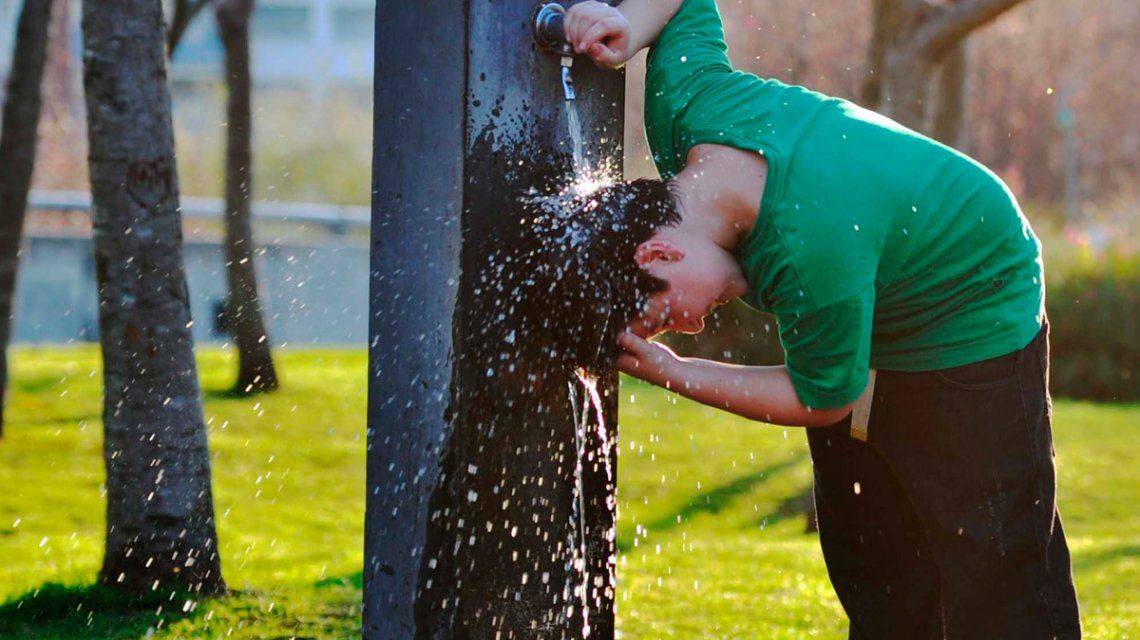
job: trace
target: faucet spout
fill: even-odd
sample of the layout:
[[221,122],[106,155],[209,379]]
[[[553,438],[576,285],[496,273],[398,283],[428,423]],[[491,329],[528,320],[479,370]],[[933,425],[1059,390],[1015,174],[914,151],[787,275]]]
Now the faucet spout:
[[569,56],[561,56],[561,79],[564,92],[565,100],[570,101],[575,100],[576,96],[575,90],[573,82],[572,71],[573,58]]
[[533,29],[535,40],[542,48],[552,52],[559,56],[561,69],[561,79],[565,101],[575,100],[576,94],[573,82],[572,70],[574,50],[565,37],[564,22],[566,12],[565,8],[556,2],[547,2],[538,6],[535,12],[533,22]]

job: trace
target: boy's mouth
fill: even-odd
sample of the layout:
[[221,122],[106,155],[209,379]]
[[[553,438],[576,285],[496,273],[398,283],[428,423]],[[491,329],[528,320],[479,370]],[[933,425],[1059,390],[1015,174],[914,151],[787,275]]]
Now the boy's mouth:
[[729,301],[729,297],[726,289],[718,294],[717,298],[711,303],[708,311],[711,312],[711,310],[717,307],[725,304]]

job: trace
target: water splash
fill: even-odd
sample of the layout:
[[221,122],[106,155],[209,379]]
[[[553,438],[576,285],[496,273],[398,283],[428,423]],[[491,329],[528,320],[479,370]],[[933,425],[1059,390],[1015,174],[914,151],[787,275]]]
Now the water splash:
[[[616,559],[612,549],[606,556],[604,570],[592,565],[588,541],[587,512],[588,504],[586,488],[587,465],[593,462],[592,473],[600,469],[604,474],[604,509],[616,514],[613,450],[607,428],[602,400],[597,388],[597,377],[585,369],[578,369],[567,382],[569,402],[573,420],[575,453],[571,510],[567,546],[569,550],[564,594],[567,620],[581,620],[580,638],[589,638],[593,630],[590,617],[591,603],[598,604],[606,592],[613,593],[615,585]],[[563,231],[550,236],[573,247],[586,241],[586,229],[577,221],[568,216],[582,200],[598,189],[610,184],[613,167],[605,162],[598,168],[591,167],[586,155],[582,127],[575,100],[565,100],[565,106],[572,157],[573,177],[560,193],[544,194],[532,190],[527,197],[549,214],[546,224]],[[616,537],[614,516],[601,536],[593,534],[595,544],[614,544]],[[597,363],[607,332],[603,327],[603,340],[593,361]],[[600,570],[604,575],[592,575]]]
[[[591,631],[589,616],[590,606],[590,587],[592,583],[586,536],[585,462],[593,457],[587,451],[590,435],[596,436],[602,467],[605,473],[606,507],[612,511],[617,507],[612,495],[614,487],[614,476],[610,442],[606,426],[601,398],[597,388],[597,378],[580,368],[576,373],[576,378],[585,392],[580,399],[578,387],[573,379],[568,381],[569,399],[573,413],[575,431],[576,457],[574,473],[573,504],[569,545],[571,552],[571,570],[567,573],[568,581],[564,592],[576,596],[580,606],[582,622],[582,638],[589,638]],[[612,553],[606,564],[606,575],[602,576],[605,585],[612,588],[615,583],[615,563]],[[589,432],[591,407],[598,418],[592,434]],[[612,525],[603,536],[604,541],[611,542],[616,538]],[[576,576],[580,576],[577,586],[569,583]],[[574,616],[571,604],[568,617]]]

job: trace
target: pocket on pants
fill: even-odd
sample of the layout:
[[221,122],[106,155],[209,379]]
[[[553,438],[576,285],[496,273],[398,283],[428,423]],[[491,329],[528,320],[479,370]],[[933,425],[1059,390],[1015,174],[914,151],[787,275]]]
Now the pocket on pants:
[[952,389],[972,391],[993,389],[1017,382],[1019,373],[1020,350],[1012,353],[974,363],[934,371],[935,378],[944,386]]

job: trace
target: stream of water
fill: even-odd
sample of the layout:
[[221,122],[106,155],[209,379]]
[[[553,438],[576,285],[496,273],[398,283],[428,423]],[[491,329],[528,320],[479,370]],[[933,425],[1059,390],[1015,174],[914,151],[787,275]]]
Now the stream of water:
[[[597,379],[582,369],[577,374],[577,383],[573,380],[568,381],[570,402],[572,407],[575,426],[576,461],[574,472],[574,502],[572,512],[572,538],[570,542],[572,571],[568,573],[571,581],[575,575],[581,576],[577,585],[567,584],[566,592],[575,596],[581,610],[582,628],[582,637],[587,639],[592,631],[589,616],[591,595],[590,590],[591,584],[598,582],[592,579],[586,532],[585,466],[588,461],[596,461],[599,456],[605,475],[605,488],[608,492],[614,489],[614,475],[611,457],[611,446],[607,432],[601,399],[597,389]],[[595,584],[595,591],[602,591],[607,587],[614,587],[614,563],[608,561],[606,575],[601,576],[601,584]],[[598,422],[593,427],[598,445],[598,456],[588,450],[591,434],[590,416],[592,408]],[[606,532],[603,540],[612,541],[615,533],[611,530]],[[616,509],[611,497],[607,495],[606,508]],[[578,383],[585,392],[580,397]],[[569,610],[571,618],[574,614],[572,604]]]
[[576,182],[588,177],[589,171],[584,155],[581,127],[575,100],[566,100],[565,104],[570,138],[572,145],[573,168]]
[[[574,478],[571,539],[569,541],[571,569],[568,573],[568,582],[577,579],[577,584],[567,584],[565,592],[571,599],[568,603],[568,615],[572,618],[578,614],[573,609],[575,600],[580,610],[583,639],[591,635],[590,611],[591,587],[595,590],[594,599],[599,599],[606,588],[614,589],[615,567],[612,556],[606,563],[608,575],[592,576],[587,540],[587,530],[585,476],[587,463],[601,464],[604,473],[606,497],[605,508],[616,511],[616,503],[612,496],[615,478],[609,436],[606,427],[603,405],[597,389],[597,378],[581,368],[574,379],[568,381],[569,392],[568,399],[573,410],[576,456]],[[565,106],[572,149],[574,177],[572,188],[581,193],[591,191],[599,186],[585,156],[582,130],[575,100],[566,100]],[[602,536],[602,544],[613,543],[615,532],[611,529]],[[596,419],[595,424],[591,424],[591,408]],[[591,445],[597,445],[597,451],[591,451]]]

